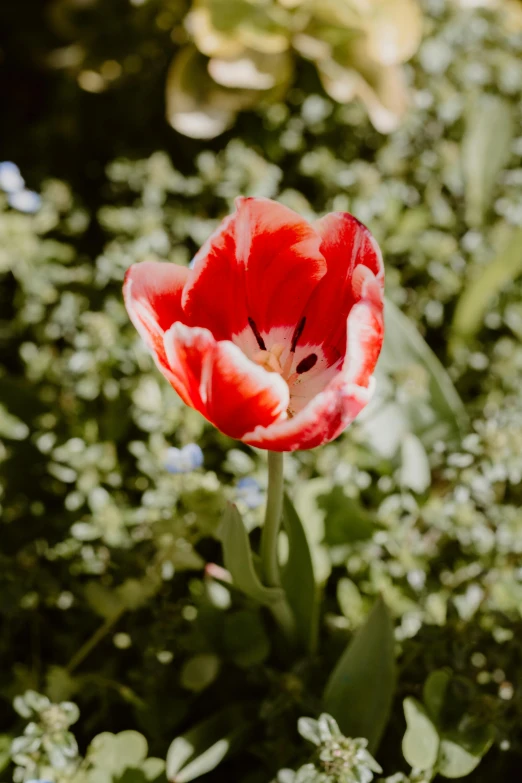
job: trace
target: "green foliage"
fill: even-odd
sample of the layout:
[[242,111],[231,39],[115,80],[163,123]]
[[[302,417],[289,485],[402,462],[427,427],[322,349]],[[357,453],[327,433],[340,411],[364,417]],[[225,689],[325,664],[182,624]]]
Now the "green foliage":
[[371,752],[376,750],[388,720],[396,683],[394,640],[392,619],[383,599],[378,599],[367,620],[354,637],[341,657],[328,680],[323,699],[325,707],[338,721],[344,733],[350,736],[361,736],[367,739]]
[[448,778],[460,778],[466,776],[473,771],[492,744],[495,735],[494,726],[481,722],[476,716],[472,717],[459,714],[457,703],[453,701],[451,692],[452,682],[451,672],[444,670],[436,670],[429,676],[424,686],[425,707],[414,698],[406,698],[403,704],[407,727],[402,746],[404,757],[413,768],[433,775],[438,772],[442,776]]
[[255,570],[247,533],[236,507],[231,504],[226,510],[223,521],[223,532],[222,536],[224,563],[232,576],[233,584],[246,595],[262,604],[273,604],[283,599],[283,592],[278,588],[269,588],[264,586]]
[[[106,778],[89,749],[135,732],[127,766],[115,776],[154,781],[174,740],[174,767],[187,779],[266,781],[283,769],[309,767],[309,747],[295,732],[296,719],[328,709],[353,740],[383,727],[387,707],[372,708],[378,679],[372,674],[355,682],[359,711],[344,701],[336,712],[320,698],[337,661],[366,632],[370,608],[381,594],[389,609],[387,644],[398,656],[397,694],[378,750],[387,783],[413,783],[456,774],[474,783],[513,779],[520,769],[522,700],[517,684],[521,651],[520,521],[522,462],[520,247],[522,204],[520,196],[522,40],[495,12],[437,0],[423,2],[426,38],[407,69],[412,105],[400,128],[385,138],[375,132],[359,104],[338,105],[322,91],[311,68],[298,68],[288,100],[245,114],[218,145],[183,140],[163,122],[164,84],[170,58],[187,42],[179,26],[186,8],[175,2],[149,0],[143,3],[56,3],[51,21],[6,3],[0,13],[17,23],[3,55],[10,70],[25,75],[6,98],[5,154],[18,162],[31,187],[41,191],[42,208],[34,215],[17,212],[0,192],[0,491],[2,542],[0,546],[0,767],[14,761],[1,780],[43,778],[60,783],[92,774]],[[264,600],[260,601],[255,556],[262,514],[236,496],[237,479],[254,475],[264,487],[266,466],[257,452],[222,437],[184,406],[159,375],[129,322],[121,300],[121,280],[129,264],[149,257],[187,264],[240,192],[277,198],[311,219],[329,210],[350,210],[370,226],[383,248],[387,272],[387,339],[372,407],[337,441],[313,452],[288,455],[284,468],[300,523],[286,513],[287,536],[293,539],[285,587],[304,643],[294,651],[281,643]],[[200,443],[205,467],[173,476],[164,467],[167,448]],[[358,656],[369,667],[382,659],[382,644],[379,637],[369,654]],[[21,122],[22,95],[41,95]],[[221,527],[226,503],[235,503],[240,514]],[[81,707],[81,719],[69,727],[71,699]],[[322,598],[316,626],[311,610],[317,591]],[[223,562],[220,547],[227,524],[229,537]],[[365,729],[343,723],[366,719]],[[109,76],[121,59],[122,74]]]
[[297,635],[303,649],[310,653],[315,652],[317,641],[319,610],[318,594],[313,565],[307,538],[300,519],[289,497],[285,494],[283,513],[283,525],[288,537],[288,558],[282,573],[282,582],[287,600],[294,616]]
[[301,56],[313,62],[326,92],[335,100],[345,103],[357,98],[364,102],[373,125],[383,133],[396,128],[407,106],[407,91],[400,66],[412,56],[421,42],[422,16],[416,0],[379,0],[363,5],[352,0],[335,0],[325,5],[313,1],[273,0],[262,2],[247,0],[197,0],[189,12],[186,25],[192,44],[179,51],[170,68],[166,91],[168,120],[178,132],[196,138],[213,138],[231,126],[236,112],[261,104],[267,105],[283,99],[293,80],[295,58]]
[[229,705],[226,709],[212,716],[191,729],[190,731],[174,740],[168,750],[166,766],[168,780],[174,780],[178,783],[186,783],[214,769],[230,754],[238,750],[252,731],[251,709],[240,705]]
[[105,732],[96,736],[90,744],[80,772],[74,779],[82,783],[111,783],[115,781],[124,781],[130,783],[162,783],[165,779],[165,762],[161,759],[151,757],[147,758],[148,745],[146,740],[139,732],[128,730],[115,734]]

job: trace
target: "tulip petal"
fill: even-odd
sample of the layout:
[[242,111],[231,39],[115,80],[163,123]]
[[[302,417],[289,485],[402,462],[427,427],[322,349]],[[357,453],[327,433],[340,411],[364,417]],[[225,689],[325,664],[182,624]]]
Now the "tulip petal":
[[209,330],[201,327],[189,327],[177,321],[164,336],[165,351],[172,376],[172,384],[181,397],[202,414],[223,433],[234,438],[240,438],[258,425],[265,427],[285,417],[289,399],[288,385],[278,374],[268,372],[248,359],[237,346],[228,341],[216,341]]
[[192,276],[183,293],[182,302],[188,323],[202,326],[209,329],[217,340],[229,340],[249,328],[249,323],[253,322],[258,333],[264,337],[274,328],[287,326],[294,330],[315,287],[326,271],[326,262],[320,250],[321,237],[305,220],[287,207],[264,198],[240,198],[236,200],[237,211],[227,218],[196,255]]
[[318,285],[306,309],[306,330],[303,337],[312,344],[322,342],[326,352],[332,351],[332,361],[345,351],[345,325],[348,314],[357,300],[364,299],[371,299],[382,306],[382,298],[384,279],[384,269],[380,249],[368,229],[350,214],[337,212],[329,214],[316,222],[315,227],[322,238],[321,250],[327,262],[327,272]]
[[145,261],[133,265],[126,272],[123,290],[125,304],[131,320],[140,335],[153,354],[158,365],[164,374],[169,370],[164,348],[163,333],[177,320],[183,318],[181,303],[182,291],[190,273],[189,269],[172,263]]
[[375,382],[372,374],[383,342],[383,322],[381,308],[371,301],[362,301],[353,306],[348,317],[346,328],[347,334],[346,341],[347,349],[343,367],[328,384],[324,390],[318,394],[292,418],[264,427],[259,426],[243,436],[242,440],[250,445],[276,451],[289,451],[313,448],[336,438],[355,418],[371,399]]

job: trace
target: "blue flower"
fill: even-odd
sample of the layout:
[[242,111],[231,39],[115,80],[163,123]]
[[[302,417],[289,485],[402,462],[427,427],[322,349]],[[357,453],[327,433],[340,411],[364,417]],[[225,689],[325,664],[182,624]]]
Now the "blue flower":
[[33,214],[38,211],[41,205],[41,198],[36,192],[25,189],[18,190],[9,194],[8,198],[8,202],[11,207],[21,212]]
[[264,494],[258,481],[252,477],[245,477],[238,480],[236,494],[238,499],[245,503],[248,508],[255,509],[264,503]]
[[0,189],[7,193],[14,193],[23,189],[25,185],[24,180],[17,165],[14,163],[9,161],[0,162]]
[[167,451],[166,458],[164,462],[164,466],[167,471],[173,474],[183,473],[187,473],[199,468],[203,465],[203,453],[200,447],[196,443],[191,443],[180,449],[171,446]]

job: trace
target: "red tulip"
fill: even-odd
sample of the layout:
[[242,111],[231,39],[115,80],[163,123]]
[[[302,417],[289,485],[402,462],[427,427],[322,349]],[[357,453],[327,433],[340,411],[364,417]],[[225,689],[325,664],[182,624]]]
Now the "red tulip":
[[348,213],[332,213],[311,224],[288,208],[265,198],[238,198],[236,212],[226,218],[195,257],[192,269],[165,262],[144,262],[131,266],[126,275],[123,294],[130,318],[152,352],[158,367],[186,404],[199,411],[224,434],[258,447],[280,452],[312,448],[336,438],[368,403],[375,383],[372,375],[383,341],[383,265],[379,247],[368,230]]

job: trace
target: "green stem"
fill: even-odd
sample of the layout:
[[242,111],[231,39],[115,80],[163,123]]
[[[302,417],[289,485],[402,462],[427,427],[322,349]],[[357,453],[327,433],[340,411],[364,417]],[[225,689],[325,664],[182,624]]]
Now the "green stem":
[[110,631],[119,620],[125,611],[125,608],[119,610],[113,615],[107,619],[81,647],[73,656],[66,667],[67,673],[72,673],[78,666]]
[[[284,481],[283,464],[283,453],[268,451],[268,482],[267,501],[264,524],[261,539],[261,564],[263,580],[266,585],[272,587],[281,587],[278,557],[278,540],[282,517]],[[292,646],[295,642],[295,621],[290,607],[285,596],[270,606],[271,613],[287,641]]]
[[281,521],[283,501],[283,484],[284,480],[283,469],[283,453],[268,451],[268,483],[267,500],[264,525],[261,540],[261,561],[264,580],[268,586],[279,587],[280,581],[278,559],[278,538]]

